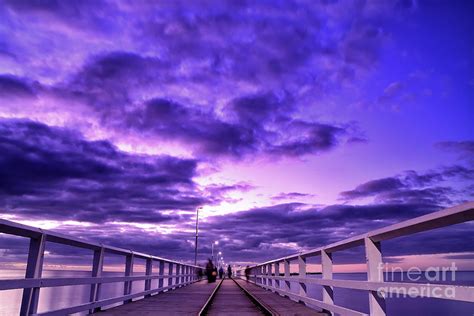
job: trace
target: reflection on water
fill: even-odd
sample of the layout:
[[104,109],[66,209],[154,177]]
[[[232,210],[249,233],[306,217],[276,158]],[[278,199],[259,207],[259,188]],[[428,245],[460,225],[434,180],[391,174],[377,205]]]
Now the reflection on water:
[[[427,298],[387,298],[387,315],[401,315],[460,316],[467,315],[472,316],[474,312],[474,303],[460,302]],[[90,285],[76,285],[41,289],[40,293],[39,312],[63,308],[88,302]],[[363,291],[342,289],[335,288],[334,295],[336,304],[367,313],[369,312],[367,293]],[[8,291],[0,291],[0,316],[7,316],[18,315],[21,301],[22,290],[10,290]],[[116,297],[123,294],[123,282],[102,284],[101,299]],[[89,277],[91,272],[75,271],[43,271],[43,277]],[[461,272],[457,271],[455,284],[474,286],[474,272]],[[17,270],[0,270],[0,279],[22,278],[25,271]],[[362,273],[334,274],[334,279],[361,280],[366,280],[366,274]],[[312,284],[307,287],[309,296],[322,300],[322,287]],[[144,281],[135,281],[133,284],[132,293],[137,293],[144,290]],[[104,276],[120,276],[124,273],[116,272],[104,272]],[[292,282],[290,287],[293,292],[297,292],[297,284]],[[152,288],[156,288],[159,280],[152,280]],[[320,275],[311,275],[311,277],[320,278]],[[400,274],[399,279],[394,281],[401,280],[404,276]],[[167,285],[166,277],[163,284]],[[139,272],[133,275],[140,275]]]

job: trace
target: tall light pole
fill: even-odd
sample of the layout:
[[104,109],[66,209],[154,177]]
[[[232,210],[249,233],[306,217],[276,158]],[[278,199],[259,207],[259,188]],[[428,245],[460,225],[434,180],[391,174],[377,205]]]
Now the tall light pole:
[[211,245],[211,257],[213,263],[214,261],[214,245],[218,245],[218,241],[214,241]]
[[198,227],[199,209],[202,207],[198,207],[196,210],[196,225],[195,242],[195,256],[194,265],[197,265],[197,258],[198,240]]

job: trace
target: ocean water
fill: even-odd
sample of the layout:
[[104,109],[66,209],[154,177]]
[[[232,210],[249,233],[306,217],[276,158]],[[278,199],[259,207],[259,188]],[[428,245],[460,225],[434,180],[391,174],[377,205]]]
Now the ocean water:
[[[398,298],[387,298],[386,302],[388,315],[447,316],[474,316],[474,303],[452,301],[432,298],[420,298],[400,297]],[[40,292],[39,312],[43,312],[88,302],[90,285],[79,285],[50,288],[43,288]],[[336,304],[367,313],[369,310],[367,293],[364,291],[335,288],[334,295]],[[0,316],[9,316],[18,315],[21,301],[22,290],[10,290],[8,291],[0,291]],[[121,296],[123,289],[123,282],[102,284],[102,298]],[[90,276],[90,272],[76,271],[43,271],[43,277],[85,277]],[[474,272],[461,272],[457,271],[455,281],[444,282],[467,286],[474,286]],[[17,270],[0,270],[0,279],[22,278],[25,271]],[[347,273],[343,274],[335,274],[333,278],[352,280],[366,280],[366,273]],[[308,295],[317,299],[322,299],[322,287],[317,285],[308,285]],[[144,281],[135,281],[133,285],[133,294],[144,290]],[[392,281],[408,280],[403,274],[395,274]],[[119,276],[124,274],[119,272],[104,272],[104,276]],[[297,284],[292,282],[291,287],[292,292],[297,290]],[[151,288],[156,288],[159,280],[153,280]],[[320,275],[311,275],[311,277],[320,278]],[[427,280],[420,280],[421,283],[427,283]],[[167,286],[166,278],[163,285]],[[140,275],[139,272],[133,275]]]

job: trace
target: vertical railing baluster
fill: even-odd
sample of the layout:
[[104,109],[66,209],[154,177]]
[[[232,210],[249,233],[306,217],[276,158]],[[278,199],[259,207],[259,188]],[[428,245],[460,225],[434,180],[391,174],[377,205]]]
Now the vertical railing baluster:
[[285,291],[290,292],[291,288],[291,284],[289,280],[290,276],[291,278],[290,269],[290,263],[288,260],[284,260],[284,273],[285,277],[284,288]]
[[[152,274],[153,260],[152,258],[147,258],[146,261],[146,268],[145,275],[149,277],[151,277]],[[151,287],[152,279],[146,279],[145,282],[145,291],[147,291],[151,290]],[[152,294],[147,294],[146,297],[150,297],[151,295]]]
[[[326,250],[322,250],[321,253],[322,276],[322,279],[327,280],[333,280],[333,266],[332,253],[327,252]],[[334,294],[332,286],[323,285],[322,292],[323,290],[323,303],[334,305]],[[335,314],[327,310],[323,310],[330,315]]]
[[[173,275],[173,263],[171,262],[169,262],[168,271],[168,275],[171,276]],[[168,277],[168,285],[167,285],[168,287],[173,285],[173,277]]]
[[163,279],[164,274],[164,270],[165,262],[163,260],[159,260],[159,273],[158,271],[160,278],[158,280],[158,288],[163,288],[164,282],[164,277]]
[[[101,248],[94,251],[93,260],[92,273],[92,277],[100,278],[102,275],[104,259],[104,249],[102,246]],[[99,300],[100,298],[101,283],[99,282],[100,283],[91,284],[90,293],[90,302],[95,302]],[[102,309],[99,307],[89,310],[89,313],[99,312]]]
[[181,265],[181,287],[184,284],[185,280],[185,275],[184,277],[185,271],[185,266],[183,265]]
[[187,266],[185,265],[182,266],[182,271],[183,275],[182,280],[183,285],[185,285],[187,281]]
[[[298,268],[299,278],[306,278],[306,258],[302,257],[303,256],[298,256]],[[307,290],[306,283],[304,280],[303,282],[299,281],[299,295],[305,297],[307,296]]]
[[[384,282],[383,275],[383,264],[381,248],[380,242],[375,242],[368,238],[364,239],[366,257],[367,265],[367,271],[368,281],[377,282]],[[386,311],[385,298],[380,296],[377,291],[369,291],[369,300],[370,316],[386,316]]]
[[[27,265],[26,269],[25,278],[41,278],[42,274],[44,256],[44,252],[46,240],[46,234],[42,234],[37,238],[30,238],[28,257]],[[20,314],[22,316],[30,315],[36,313],[38,308],[40,288],[24,288],[23,293]]]
[[267,278],[266,273],[267,267],[266,265],[262,265],[261,268],[261,272],[262,282],[265,287],[267,284]]
[[188,281],[188,266],[186,265],[183,266],[184,279],[184,283],[185,285]]
[[278,277],[275,280],[275,286],[279,291],[280,289],[280,280],[278,279],[280,276],[280,262],[276,262],[275,265],[275,277]]
[[268,275],[267,283],[270,288],[273,287],[273,282],[271,278],[272,276],[272,265],[271,263],[267,265],[267,277]]
[[[130,254],[126,256],[125,269],[125,276],[128,277],[133,275],[134,255],[132,251]],[[132,290],[132,281],[130,280],[124,282],[124,295],[128,295],[131,294]],[[129,299],[124,301],[124,303],[128,303],[132,301],[133,300]]]
[[175,282],[175,286],[176,284],[178,288],[179,287],[180,281],[180,269],[181,265],[177,264],[176,263],[175,275],[176,273]]

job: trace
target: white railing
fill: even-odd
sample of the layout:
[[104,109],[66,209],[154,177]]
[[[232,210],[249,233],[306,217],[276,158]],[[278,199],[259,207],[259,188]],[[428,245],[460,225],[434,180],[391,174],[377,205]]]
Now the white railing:
[[[311,307],[319,307],[329,314],[352,315],[368,315],[361,312],[334,304],[334,287],[367,291],[369,302],[370,315],[379,316],[386,315],[385,298],[386,294],[406,294],[408,289],[415,289],[410,292],[420,297],[429,297],[428,284],[401,282],[384,282],[383,273],[379,270],[383,264],[382,257],[381,242],[391,239],[456,224],[474,220],[474,201],[464,204],[422,216],[344,240],[329,245],[269,261],[249,267],[250,281],[264,288],[278,293],[296,301],[301,301]],[[352,248],[364,245],[367,264],[367,281],[341,280],[333,280],[333,261],[332,256],[335,252]],[[435,286],[441,289],[437,298],[468,302],[474,302],[474,287],[454,285],[436,284]],[[322,279],[307,277],[306,272],[307,267],[306,262],[307,258],[321,256]],[[322,301],[308,296],[307,284],[317,284],[322,286]],[[290,262],[296,262],[298,266],[298,276],[290,276]],[[291,292],[291,281],[298,284],[297,293]],[[244,270],[240,270],[237,275],[244,278]],[[448,287],[452,289],[447,296],[444,290]],[[283,265],[283,277],[281,270]]]
[[[197,281],[197,271],[200,267],[137,252],[96,243],[87,242],[81,239],[0,219],[0,233],[25,237],[30,239],[25,279],[14,279],[0,280],[0,290],[23,289],[23,293],[20,311],[20,315],[65,315],[85,311],[92,313],[100,311],[102,307],[118,303],[130,303],[134,298],[147,297],[154,294],[184,286]],[[42,278],[43,262],[46,241],[86,249],[93,251],[93,257],[91,277],[73,278]],[[88,303],[42,313],[37,313],[40,289],[47,287],[52,287],[78,285],[89,285],[90,285],[90,298]],[[125,260],[125,276],[102,277],[105,253],[123,256]],[[112,282],[123,282],[124,286],[123,296],[101,299],[101,284]],[[139,276],[133,276],[134,259],[145,259],[145,275]],[[144,291],[132,294],[132,282],[145,280]],[[153,263],[158,264],[158,274],[152,274]],[[154,279],[158,279],[158,288],[152,288],[151,284]],[[164,279],[168,279],[168,284],[164,287]],[[167,266],[169,272],[165,275],[165,265]]]

